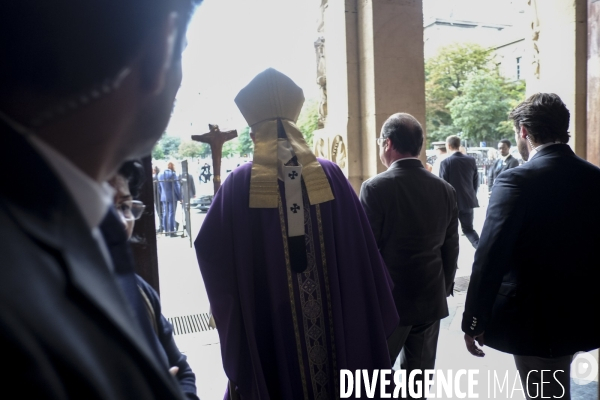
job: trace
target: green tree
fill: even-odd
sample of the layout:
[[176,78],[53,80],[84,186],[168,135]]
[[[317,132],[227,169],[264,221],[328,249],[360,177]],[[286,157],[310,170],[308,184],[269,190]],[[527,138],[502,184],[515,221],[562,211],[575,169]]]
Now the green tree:
[[[504,86],[503,90],[507,98],[509,106],[509,110],[513,109],[521,102],[525,100],[526,84],[524,80],[520,80],[515,82],[506,82]],[[514,132],[513,122],[507,118],[499,123],[498,131],[502,136],[502,138],[506,138],[514,142],[513,138]]]
[[154,147],[152,153],[152,158],[156,160],[160,160],[164,159],[164,151],[160,143],[157,143]]
[[238,154],[238,142],[237,138],[235,138],[224,143],[222,150],[222,157],[225,158],[236,157]]
[[313,99],[310,99],[305,102],[298,119],[297,125],[304,137],[309,147],[312,148],[313,142],[314,131],[318,129],[318,118],[319,116],[318,111],[319,105],[317,100]]
[[181,143],[181,138],[172,136],[165,135],[160,139],[159,143],[163,150],[165,158],[179,158],[178,150]]
[[191,141],[185,141],[180,144],[178,149],[179,155],[183,157],[187,157],[196,158],[201,156],[203,151],[202,145],[199,142],[190,140]]
[[211,149],[209,144],[205,143],[200,143],[201,149],[200,157],[202,158],[206,158],[210,156],[211,154]]
[[253,153],[253,143],[250,136],[250,127],[244,127],[238,135],[238,146],[237,151],[241,157],[246,156],[251,156]]
[[444,140],[448,135],[456,133],[459,129],[453,123],[453,119],[448,104],[455,98],[463,94],[463,87],[469,76],[479,71],[491,72],[491,51],[476,44],[466,43],[456,43],[441,48],[436,56],[429,59],[425,62],[426,90],[426,124],[428,135],[428,141]]
[[509,97],[505,91],[506,87],[504,80],[496,72],[479,71],[470,75],[463,85],[462,94],[454,98],[448,105],[455,126],[461,129],[462,133],[461,138],[472,140],[476,142],[486,141],[491,143],[501,139],[505,134],[500,129],[500,123],[506,121],[508,112],[510,108]]

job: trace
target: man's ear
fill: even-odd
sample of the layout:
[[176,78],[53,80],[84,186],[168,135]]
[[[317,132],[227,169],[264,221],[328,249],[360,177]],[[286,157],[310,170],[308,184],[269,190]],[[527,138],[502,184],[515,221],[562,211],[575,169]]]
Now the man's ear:
[[175,46],[177,39],[177,20],[178,16],[176,12],[171,12],[168,17],[164,20],[162,29],[158,32],[156,42],[147,44],[146,53],[142,59],[143,64],[141,66],[144,89],[154,94],[158,94],[164,89],[167,79],[168,73],[173,64]]
[[519,133],[521,138],[526,139],[528,135],[528,133],[527,128],[522,125],[521,124]]

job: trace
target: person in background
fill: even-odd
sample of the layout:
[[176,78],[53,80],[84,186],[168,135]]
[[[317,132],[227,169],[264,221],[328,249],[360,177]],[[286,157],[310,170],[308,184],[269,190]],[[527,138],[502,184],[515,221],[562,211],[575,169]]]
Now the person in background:
[[[181,201],[184,213],[183,222],[184,220],[183,229],[185,232],[187,228],[185,215],[187,215],[190,206],[191,200],[196,197],[195,183],[192,175],[188,173],[182,173],[179,180],[181,185],[182,200]],[[176,230],[178,230],[179,225],[176,220]]]
[[189,202],[189,200],[196,197],[196,191],[194,179],[192,175],[188,172],[187,174],[182,174],[181,178],[182,200]]
[[460,152],[460,138],[457,136],[449,136],[446,141],[446,146],[450,154],[440,164],[440,177],[453,186],[456,192],[458,208],[458,216],[461,226],[462,231],[475,249],[478,247],[479,237],[473,226],[474,216],[473,208],[479,207],[477,196],[477,190],[479,186],[479,175],[475,159]]
[[441,163],[448,155],[446,146],[441,146],[436,149],[437,153],[437,156],[434,162],[431,172],[435,175],[439,177],[440,175],[440,167]]
[[[180,352],[174,340],[172,326],[162,314],[159,295],[141,276],[136,275],[138,287],[143,298],[148,313],[141,318],[148,318],[170,366],[170,371],[178,381],[182,390],[189,400],[198,400],[196,392],[195,375],[188,363],[186,356]],[[122,165],[118,172],[108,183],[115,189],[114,204],[122,220],[127,237],[131,240],[136,220],[141,217],[145,208],[142,202],[136,200],[144,182],[144,169],[139,161],[128,161]]]
[[204,166],[201,167],[201,173],[200,178],[203,179],[203,182],[206,183],[208,182],[211,176],[211,166],[207,163],[205,163]]
[[513,168],[519,166],[519,161],[510,155],[510,149],[511,145],[510,141],[506,139],[502,139],[498,144],[498,149],[499,157],[490,167],[488,174],[488,195],[491,195],[493,185],[495,180],[499,174],[508,169]]
[[180,181],[175,171],[174,162],[169,162],[166,170],[158,174],[158,180],[160,196],[163,212],[163,226],[167,235],[173,237],[177,237],[176,230],[177,230],[175,216],[177,205],[177,203],[182,201]]
[[160,172],[159,166],[153,166],[153,188],[154,202],[156,213],[158,220],[159,228],[157,229],[157,233],[161,233],[164,231],[163,218],[163,211],[160,193],[160,188],[158,180],[158,176]]

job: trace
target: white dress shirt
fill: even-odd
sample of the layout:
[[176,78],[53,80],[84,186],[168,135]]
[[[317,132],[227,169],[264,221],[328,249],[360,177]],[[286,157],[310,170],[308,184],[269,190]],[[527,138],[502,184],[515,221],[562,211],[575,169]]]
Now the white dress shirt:
[[404,158],[398,159],[391,163],[388,169],[392,167],[395,163],[400,162],[404,160],[421,160],[417,157],[406,157]]
[[548,143],[540,145],[531,150],[528,160],[530,160],[536,153],[540,151],[544,148],[548,147],[555,144],[559,144],[562,142],[550,142],[552,143]]

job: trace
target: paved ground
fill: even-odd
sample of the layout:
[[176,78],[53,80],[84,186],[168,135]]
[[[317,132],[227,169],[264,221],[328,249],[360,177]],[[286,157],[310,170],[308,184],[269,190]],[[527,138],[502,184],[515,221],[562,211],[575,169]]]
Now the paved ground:
[[[482,358],[473,357],[466,351],[460,326],[462,313],[464,308],[465,293],[459,293],[449,299],[450,316],[442,321],[436,365],[436,369],[456,371],[460,369],[476,369],[481,370],[477,376],[480,399],[518,399],[523,398],[518,390],[512,391],[513,387],[520,388],[512,356],[485,347],[486,356]],[[180,317],[208,312],[209,305],[195,255],[188,238],[173,238],[159,237],[158,244],[160,280],[163,314],[168,317]],[[197,376],[198,393],[202,400],[211,400],[222,399],[227,380],[222,368],[219,339],[215,330],[174,336],[181,350],[186,354],[191,365]],[[465,236],[460,236],[460,247],[459,266],[457,277],[470,276],[474,250]],[[572,385],[572,400],[598,400],[597,377],[596,381],[586,386]],[[487,190],[483,187],[480,203],[481,208],[475,210],[475,228],[480,232],[484,221],[487,204]],[[192,210],[192,232],[197,233],[205,215]],[[503,390],[499,388],[506,375],[507,383]],[[593,354],[598,360],[598,350]],[[499,383],[494,385],[495,375]]]

